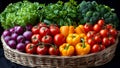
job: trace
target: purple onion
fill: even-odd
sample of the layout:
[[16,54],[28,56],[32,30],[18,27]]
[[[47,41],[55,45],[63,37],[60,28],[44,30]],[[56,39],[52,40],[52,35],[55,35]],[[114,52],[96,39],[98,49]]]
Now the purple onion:
[[16,40],[18,36],[18,34],[17,33],[13,33],[11,36],[11,39]]
[[8,43],[9,47],[15,49],[16,47],[16,41],[15,40],[12,40],[8,41]]
[[18,34],[22,34],[24,30],[21,26],[16,26],[15,28],[15,32]]
[[25,31],[23,34],[23,35],[26,39],[27,40],[31,40],[32,34],[32,32],[30,31]]
[[7,45],[9,43],[7,42],[11,40],[11,37],[9,36],[5,36],[4,39]]
[[33,26],[29,24],[29,25],[26,26],[26,30],[30,31],[31,30]]
[[25,41],[25,45],[26,45],[31,42],[27,40]]
[[14,28],[9,29],[10,32],[13,33],[15,32]]
[[12,34],[7,30],[5,30],[2,35],[4,36],[2,37],[9,36]]
[[23,43],[18,43],[16,47],[17,50],[22,52],[25,51],[25,44]]
[[17,38],[17,42],[20,43],[21,41],[21,43],[25,41],[25,37],[21,35],[20,34]]

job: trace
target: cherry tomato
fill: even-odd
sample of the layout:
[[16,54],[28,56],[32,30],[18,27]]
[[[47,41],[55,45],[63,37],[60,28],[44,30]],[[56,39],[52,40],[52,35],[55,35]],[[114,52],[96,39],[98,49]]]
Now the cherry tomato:
[[57,47],[53,46],[52,45],[49,49],[49,54],[52,55],[58,55],[59,53],[59,49]]
[[63,36],[65,35],[60,34],[56,34],[54,37],[54,44],[57,46],[59,46],[63,44],[64,42],[65,44],[66,38]]
[[40,27],[47,27],[47,25],[45,23],[41,22],[37,25]]
[[60,29],[55,25],[50,25],[50,32],[52,35],[53,36],[60,33]]
[[104,50],[106,48],[105,45],[101,44],[100,46],[101,48],[99,49]]
[[106,30],[107,28],[108,30],[113,28],[114,27],[110,24],[107,24],[106,26]]
[[50,33],[50,32],[49,28],[45,27],[41,27],[39,31],[39,34],[42,36],[49,35]]
[[92,46],[96,43],[95,42],[93,38],[89,38],[88,37],[87,42],[90,46]]
[[39,27],[37,26],[33,26],[32,29],[32,33],[35,34],[39,34]]
[[48,53],[48,47],[43,45],[39,45],[38,47],[37,45],[37,51],[36,49],[37,53],[37,54],[42,55],[44,55]]
[[32,43],[29,43],[27,44],[25,50],[26,48],[26,53],[32,54],[37,52],[36,51],[37,46],[36,45]]
[[107,37],[108,35],[108,30],[107,29],[104,29],[100,30],[100,35],[103,37]]
[[101,26],[97,24],[96,23],[93,27],[93,29],[95,32],[99,32],[101,30]]
[[114,37],[118,36],[117,35],[117,30],[115,29],[110,29],[110,34]]
[[91,24],[86,23],[83,28],[84,28],[84,30],[87,34],[88,31],[92,31],[93,29]]
[[99,26],[103,26],[105,22],[103,19],[99,19],[101,20],[98,20],[98,24]]
[[42,37],[41,41],[44,43],[46,43],[51,44],[53,40],[52,36],[48,35],[46,35]]
[[110,43],[110,44],[114,44],[116,40],[115,39],[115,38],[111,36],[109,37]]
[[39,34],[36,34],[32,35],[31,39],[32,43],[36,44],[41,41],[41,36]]
[[106,46],[105,47],[109,46],[110,45],[110,41],[109,38],[105,37],[102,39],[102,44]]
[[98,34],[97,33],[94,37],[95,42],[97,43],[101,43],[102,41],[102,39],[100,35]]
[[91,49],[91,52],[94,53],[99,52],[101,50],[100,45],[96,44],[94,44]]
[[95,32],[93,31],[89,31],[86,36],[88,37],[86,38],[92,38],[95,34]]

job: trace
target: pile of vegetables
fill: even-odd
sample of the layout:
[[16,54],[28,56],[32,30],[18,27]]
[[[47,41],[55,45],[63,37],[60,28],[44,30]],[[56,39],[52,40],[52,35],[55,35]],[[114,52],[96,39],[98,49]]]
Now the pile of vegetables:
[[62,1],[58,1],[58,2],[53,4],[51,3],[47,5],[43,4],[40,4],[36,2],[32,3],[27,1],[20,2],[8,5],[6,9],[0,14],[0,21],[2,25],[5,30],[2,35],[6,43],[9,47],[25,53],[43,55],[50,55],[69,56],[84,55],[92,53],[95,53],[105,49],[115,43],[117,36],[117,32],[116,28],[118,24],[118,18],[113,9],[105,5],[98,4],[94,1],[90,2],[83,1],[79,4],[78,5],[76,1],[72,0],[68,2],[63,3]]
[[31,54],[46,55],[56,55],[63,56],[84,55],[92,53],[95,53],[105,49],[110,46],[114,44],[115,44],[116,39],[117,35],[117,30],[110,24],[105,24],[104,20],[103,19],[99,19],[96,24],[92,25],[88,23],[87,23],[84,25],[78,25],[77,27],[71,26],[64,26],[58,27],[58,25],[54,24],[52,24],[48,25],[43,22],[41,22],[34,26],[30,25],[27,25],[26,28],[24,28],[20,26],[15,26],[15,27],[8,30],[5,30],[3,33],[3,37],[5,41],[9,47],[17,50],[23,52]]
[[4,29],[8,29],[17,25],[21,26],[25,26],[29,24],[36,25],[36,23],[40,21],[44,22],[48,24],[58,24],[58,26],[69,25],[77,26],[77,25],[81,24],[85,24],[86,22],[91,24],[95,24],[99,19],[104,19],[106,24],[111,24],[115,27],[118,27],[119,20],[115,12],[113,11],[116,9],[109,8],[111,7],[105,5],[99,4],[95,1],[89,2],[91,1],[82,1],[82,2],[78,4],[76,1],[72,0],[71,0],[67,2],[58,1],[57,3],[51,3],[46,5],[44,4],[40,4],[37,2],[32,3],[28,1],[19,2],[15,3],[12,4],[12,3],[8,5],[4,11],[0,14],[0,21]]

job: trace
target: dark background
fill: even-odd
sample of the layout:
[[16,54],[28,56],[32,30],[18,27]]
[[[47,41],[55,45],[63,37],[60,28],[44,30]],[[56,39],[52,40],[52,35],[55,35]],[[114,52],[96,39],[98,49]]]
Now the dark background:
[[[18,65],[14,63],[11,63],[9,60],[5,59],[4,54],[2,47],[2,44],[0,40],[0,68],[29,68],[27,67],[23,67],[25,66]],[[108,63],[104,65],[96,67],[94,68],[114,68],[115,67],[120,68],[120,42],[119,42],[117,46],[116,52],[115,53],[115,57],[112,59],[113,60]],[[119,19],[120,21],[120,11],[119,4],[120,6],[119,1],[120,0],[95,0],[96,2],[100,4],[104,4],[110,6],[112,8],[114,8],[116,13],[117,13]],[[0,0],[0,14],[2,12],[9,3],[14,3],[19,1],[23,1],[21,0]],[[59,0],[30,0],[28,1],[34,2],[45,3],[46,4],[51,3],[55,3]],[[3,29],[0,24],[0,37],[3,31]],[[75,0],[79,3],[83,0]],[[66,2],[66,1],[70,1],[68,0],[60,0]],[[92,0],[85,0],[88,1],[94,1]],[[120,30],[119,26],[117,29]],[[118,25],[120,26],[120,22]],[[118,39],[120,40],[120,38]]]

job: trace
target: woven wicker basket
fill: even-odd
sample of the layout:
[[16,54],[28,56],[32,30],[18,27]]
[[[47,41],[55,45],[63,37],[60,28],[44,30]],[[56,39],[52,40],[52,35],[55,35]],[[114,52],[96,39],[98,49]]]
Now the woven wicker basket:
[[38,55],[35,55],[23,53],[18,51],[14,49],[11,49],[4,41],[2,36],[1,39],[3,44],[4,52],[5,57],[12,62],[25,66],[27,66],[37,68],[63,68],[61,67],[66,68],[79,68],[92,67],[101,65],[105,64],[110,61],[111,61],[114,56],[114,55],[118,41],[118,37],[115,44],[113,45],[112,45],[104,50],[101,51],[97,53],[94,53],[82,56],[65,56],[67,57],[63,56],[65,57],[61,56],[55,56],[43,55],[45,56],[41,55],[42,56]]

